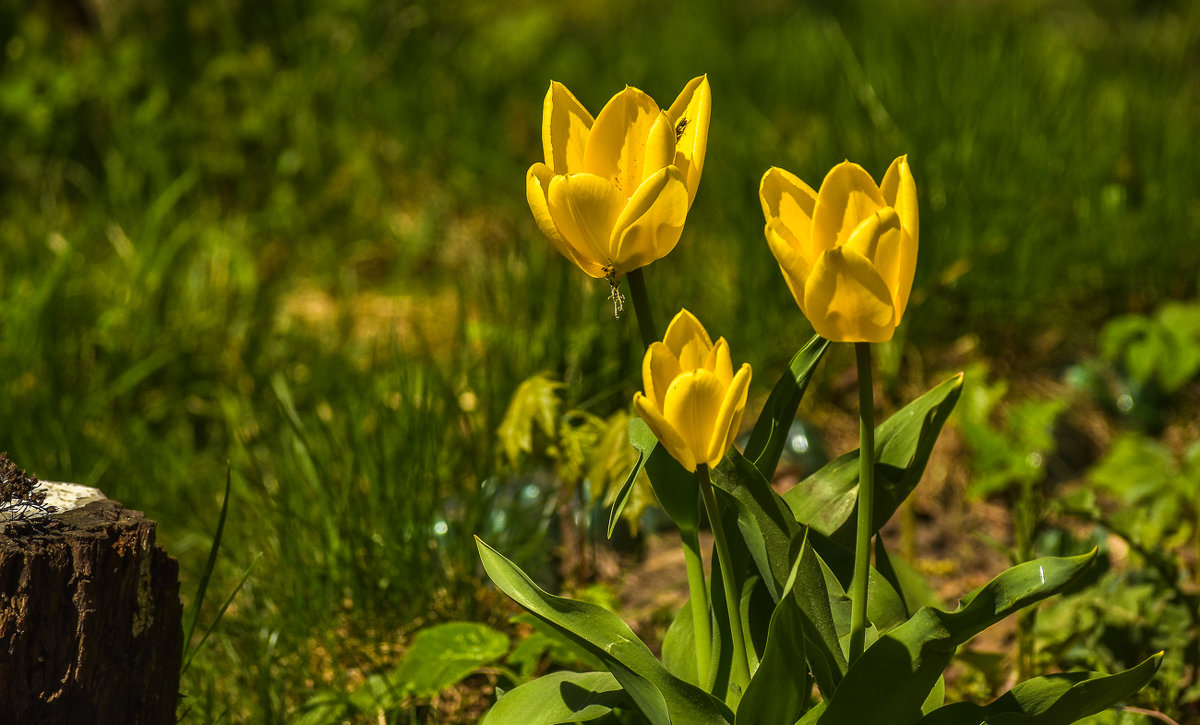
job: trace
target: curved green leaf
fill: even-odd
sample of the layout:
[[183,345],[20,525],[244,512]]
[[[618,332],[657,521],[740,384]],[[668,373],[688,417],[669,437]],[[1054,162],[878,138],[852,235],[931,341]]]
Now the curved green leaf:
[[553,725],[588,721],[603,717],[614,708],[629,705],[630,700],[614,676],[607,672],[576,673],[572,672],[555,672],[523,684],[501,696],[483,720],[483,725]]
[[765,723],[793,723],[804,711],[810,686],[805,641],[802,629],[802,616],[795,598],[791,595],[804,554],[812,556],[812,548],[802,545],[800,554],[792,568],[782,596],[771,615],[764,655],[739,704],[735,722],[739,725]]
[[814,336],[790,361],[789,368],[780,378],[770,394],[745,446],[745,455],[767,479],[773,478],[787,438],[787,434],[816,366],[828,349],[829,341],[819,336]]
[[1060,725],[1066,725],[1102,711],[1123,700],[1146,685],[1153,677],[1160,666],[1163,654],[1158,653],[1132,668],[1113,675],[1080,672],[1055,674],[1036,678],[1021,683],[989,705],[981,706],[968,703],[955,703],[934,711],[919,721],[919,725]]
[[[733,498],[737,506],[738,528],[774,600],[778,602],[783,596],[796,549],[805,541],[802,528],[795,520],[787,506],[754,465],[734,450],[710,473],[712,483]],[[797,584],[792,590],[800,611],[811,665],[822,693],[833,693],[847,667],[830,608],[826,579],[819,557],[815,553],[802,557]]]
[[1095,550],[1087,555],[1065,558],[1047,557],[1013,567],[963,599],[959,607],[951,613],[925,606],[906,622],[876,640],[850,668],[825,709],[816,715],[811,711],[801,722],[825,725],[851,725],[859,723],[885,722],[903,725],[916,722],[923,704],[960,644],[1014,612],[1065,589],[1078,579],[1091,564],[1096,554]]
[[515,565],[477,537],[478,549],[486,571],[494,583],[516,602],[572,639],[601,659],[645,716],[655,725],[670,725],[671,721],[712,725],[728,725],[733,716],[725,705],[706,692],[672,675],[618,616],[596,605],[550,595],[536,585]]
[[[959,373],[900,410],[875,429],[876,444],[874,530],[878,531],[918,484],[940,431],[961,395],[963,377]],[[857,449],[839,457],[796,485],[783,496],[798,521],[846,546],[853,546],[859,467]]]
[[628,435],[632,446],[638,453],[638,458],[614,500],[610,513],[607,529],[607,536],[611,538],[625,506],[631,497],[637,479],[657,442],[653,434],[641,418],[634,417],[629,420]]

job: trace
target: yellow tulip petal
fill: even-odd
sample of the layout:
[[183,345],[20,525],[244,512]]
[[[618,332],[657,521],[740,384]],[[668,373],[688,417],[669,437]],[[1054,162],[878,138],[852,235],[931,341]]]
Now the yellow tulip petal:
[[832,169],[822,182],[813,211],[812,243],[814,252],[819,254],[835,246],[843,244],[858,225],[886,203],[878,187],[870,176],[861,166],[850,162],[843,162]]
[[564,241],[550,215],[547,198],[547,194],[550,181],[553,177],[553,172],[546,164],[536,163],[527,171],[526,188],[527,200],[537,225],[544,235],[562,255],[579,265],[580,263],[571,247]]
[[897,260],[900,234],[900,220],[895,210],[890,207],[884,207],[869,216],[852,232],[845,245],[847,249],[852,249],[867,258],[874,265],[886,282],[890,282],[885,266],[881,265],[877,256],[882,244],[887,247],[886,256],[889,262]]
[[711,90],[706,75],[693,79],[686,85],[667,112],[676,136],[676,149],[674,164],[681,169],[685,177],[689,195],[689,205],[694,201],[704,163],[711,110]]
[[572,248],[583,270],[593,277],[605,277],[604,268],[611,264],[608,242],[615,222],[624,206],[625,199],[607,180],[590,174],[573,174],[553,177],[549,185],[548,208],[555,225],[566,244]]
[[625,272],[645,266],[669,253],[679,241],[688,210],[687,190],[678,167],[668,166],[646,180],[628,201],[614,225],[611,245],[613,262],[619,272]]
[[892,163],[884,177],[881,190],[888,203],[896,209],[899,215],[903,232],[896,276],[897,280],[894,292],[898,320],[905,312],[911,291],[918,251],[919,230],[918,207],[915,182],[905,156],[901,156]]
[[728,386],[733,376],[731,356],[727,341],[723,337],[718,339],[708,354],[704,363],[704,368],[715,373],[722,384]]
[[901,156],[894,160],[885,174],[880,189],[886,204],[895,208],[900,217],[902,227],[912,237],[914,245],[919,241],[919,223],[918,206],[915,181],[907,161],[907,156]]
[[[701,365],[698,361],[703,361],[713,344],[709,335],[704,327],[692,313],[686,309],[681,309],[669,324],[663,339],[664,343],[675,355],[684,370],[693,369]],[[684,364],[685,350],[690,350],[687,354],[688,364]]]
[[751,375],[750,364],[743,364],[729,384],[722,386],[724,394],[718,414],[714,421],[709,445],[705,454],[705,462],[712,467],[719,463],[737,435],[746,403]]
[[671,381],[683,371],[677,357],[664,343],[656,341],[651,343],[643,360],[643,383],[647,398],[661,411],[665,393]]
[[680,436],[697,462],[706,463],[705,457],[711,444],[713,427],[720,411],[724,398],[725,388],[713,373],[706,370],[695,370],[682,372],[670,385],[665,396],[663,416]]
[[805,288],[805,313],[819,335],[836,342],[884,342],[891,339],[894,332],[896,319],[891,293],[884,281],[868,259],[854,250],[844,247],[835,247],[822,254],[814,266]]
[[[651,128],[646,140],[644,156],[642,163],[641,176],[638,186],[647,179],[668,166],[673,165],[676,154],[676,138],[673,125],[666,113],[660,111],[657,119]],[[627,196],[632,196],[638,187],[633,187],[627,190]]]
[[907,282],[904,278],[905,267],[903,255],[904,251],[903,244],[904,237],[896,211],[890,207],[884,207],[862,224],[855,232],[847,243],[846,248],[853,249],[867,257],[889,290],[895,313],[895,321],[897,325],[903,312],[897,303],[902,290],[906,298],[912,282],[912,270],[908,271]]
[[613,96],[596,118],[587,140],[583,170],[607,179],[628,198],[641,184],[645,175],[643,170],[647,141],[654,126],[659,121],[660,111],[656,103],[644,92],[627,86],[625,90]]
[[563,84],[552,81],[544,101],[542,136],[546,164],[558,175],[582,171],[587,139],[594,122],[593,117]]
[[690,471],[695,471],[697,462],[695,455],[689,448],[685,440],[657,408],[644,396],[640,393],[635,393],[634,400],[634,407],[636,411],[666,449],[684,468]]
[[809,260],[809,266],[818,254],[812,250],[812,217],[818,194],[799,178],[784,169],[773,167],[766,171],[760,183],[759,196],[766,221],[778,220],[781,235],[794,241],[794,248]]
[[802,312],[805,312],[804,289],[811,270],[809,263],[804,258],[781,233],[781,225],[777,219],[773,219],[768,222],[764,231],[770,248],[778,263],[789,289]]

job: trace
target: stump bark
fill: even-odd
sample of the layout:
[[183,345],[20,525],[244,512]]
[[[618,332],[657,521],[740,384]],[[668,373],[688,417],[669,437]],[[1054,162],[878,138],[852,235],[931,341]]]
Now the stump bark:
[[113,501],[104,499],[51,516],[33,525],[10,526],[0,532],[0,723],[117,723],[167,725],[175,722],[182,648],[182,635],[177,562],[155,543],[155,523]]

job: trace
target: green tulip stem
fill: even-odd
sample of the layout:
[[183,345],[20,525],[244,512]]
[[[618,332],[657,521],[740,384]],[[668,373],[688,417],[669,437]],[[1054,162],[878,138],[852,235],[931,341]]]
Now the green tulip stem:
[[648,349],[651,343],[659,339],[653,321],[642,268],[638,268],[627,273],[626,277],[629,283],[630,293],[644,346]]
[[732,666],[730,694],[731,708],[736,705],[750,680],[750,669],[740,611],[740,600],[735,583],[735,576],[731,565],[732,559],[723,527],[721,516],[710,479],[707,465],[699,464],[696,470],[696,476],[701,492],[713,535],[721,570],[721,576],[733,643]]
[[860,467],[857,508],[857,529],[854,568],[850,591],[852,602],[849,645],[849,662],[852,663],[864,652],[870,564],[871,541],[873,530],[875,453],[874,449],[873,392],[870,343],[855,343],[858,378],[860,416]]
[[704,571],[698,533],[695,529],[685,531],[681,529],[680,533],[683,545],[688,581],[693,622],[698,674],[701,686],[707,688],[711,665],[712,649],[712,620],[710,612],[710,601]]

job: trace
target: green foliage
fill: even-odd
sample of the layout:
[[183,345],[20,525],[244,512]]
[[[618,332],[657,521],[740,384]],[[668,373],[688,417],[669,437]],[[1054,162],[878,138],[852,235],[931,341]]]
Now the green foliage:
[[470,622],[449,622],[421,630],[399,664],[390,672],[372,675],[360,686],[345,694],[328,691],[319,693],[309,700],[302,715],[293,721],[298,725],[317,725],[346,718],[354,714],[366,715],[397,710],[406,699],[413,697],[427,699],[456,684],[480,668],[503,657],[509,648],[509,640],[506,635],[482,624]]
[[1154,383],[1163,394],[1172,394],[1195,377],[1200,370],[1200,303],[1164,303],[1152,317],[1139,315],[1122,315],[1107,322],[1101,332],[1100,339],[1101,354],[1111,362],[1120,364],[1137,384],[1144,385]]
[[1055,450],[1054,423],[1067,407],[1061,399],[1030,397],[1014,401],[1008,400],[1008,382],[1002,379],[988,383],[985,367],[978,363],[968,367],[967,376],[972,382],[967,388],[963,403],[955,420],[973,453],[971,463],[973,475],[968,491],[973,495],[981,497],[1031,486],[1045,477],[1045,461]]

